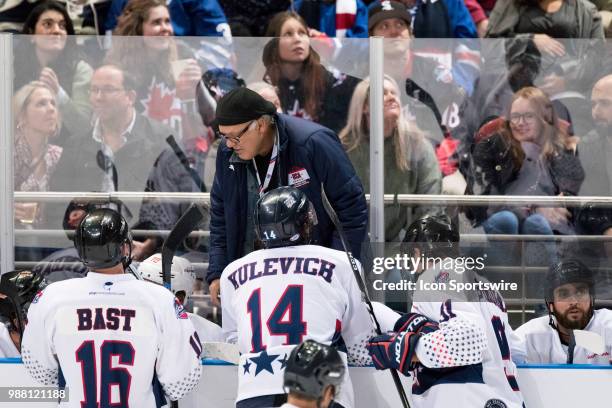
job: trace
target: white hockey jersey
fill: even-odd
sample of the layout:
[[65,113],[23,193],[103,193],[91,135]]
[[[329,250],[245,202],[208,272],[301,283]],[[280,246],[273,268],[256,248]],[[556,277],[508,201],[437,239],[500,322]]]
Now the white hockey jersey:
[[[419,278],[424,283],[446,284],[446,291],[415,291],[412,310],[440,323],[441,331],[423,335],[417,347],[417,355],[422,364],[416,371],[412,391],[412,398],[415,408],[457,406],[459,400],[462,407],[517,408],[524,406],[516,377],[517,369],[512,359],[511,353],[517,340],[509,324],[504,301],[497,291],[478,290],[467,292],[451,291],[451,281],[460,282],[487,281],[468,270],[462,274],[434,268],[424,272]],[[447,354],[438,352],[450,343],[453,345]],[[471,363],[481,355],[483,360],[479,363]],[[422,287],[417,281],[417,289]],[[462,360],[471,364],[461,364]],[[432,368],[442,366],[448,368]]]
[[0,358],[13,358],[20,357],[20,354],[18,350],[15,346],[11,338],[8,330],[4,324],[0,322]]
[[160,405],[159,399],[164,393],[173,400],[179,399],[196,386],[201,376],[200,352],[201,347],[194,328],[182,306],[166,288],[151,283],[137,280],[132,274],[109,275],[91,272],[83,279],[74,279],[53,283],[36,295],[28,312],[28,320],[22,344],[22,357],[26,368],[32,377],[43,385],[52,386],[65,382],[69,389],[69,406],[78,408],[115,406],[152,408]]
[[[346,345],[351,363],[362,365],[372,364],[364,344],[373,334],[373,326],[345,253],[315,245],[304,245],[255,251],[227,266],[221,276],[221,299],[223,314],[223,330],[229,342],[237,342],[240,352],[238,401],[264,395],[283,394],[283,376],[285,364],[291,350],[303,340],[310,339],[326,344]],[[337,401],[347,408],[354,407],[352,386],[347,372]]]
[[[562,344],[558,332],[549,325],[549,316],[544,316],[528,321],[517,329],[516,333],[523,343],[526,353],[526,363],[541,363],[566,364],[568,360],[568,347]],[[573,355],[573,362],[577,364],[612,365],[612,311],[605,309],[595,310],[593,316],[584,330],[593,332],[598,334],[603,338],[605,346],[605,353],[598,355],[576,344]]]

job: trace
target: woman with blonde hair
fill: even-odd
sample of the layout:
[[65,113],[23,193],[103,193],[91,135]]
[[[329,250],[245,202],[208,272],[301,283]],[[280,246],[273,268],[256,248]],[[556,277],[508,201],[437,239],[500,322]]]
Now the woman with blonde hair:
[[[384,112],[384,175],[384,194],[441,194],[441,175],[432,146],[423,136],[414,123],[404,118],[399,99],[399,88],[394,79],[385,75],[384,82]],[[355,89],[350,103],[347,123],[339,136],[363,184],[365,192],[369,192],[369,145],[370,137],[369,92],[370,80],[366,77]],[[397,241],[401,239],[400,232],[415,219],[433,210],[425,207],[411,207],[395,204],[385,210],[385,241]]]
[[93,69],[85,60],[77,45],[74,27],[64,4],[54,1],[40,1],[32,10],[24,23],[21,36],[16,37],[14,68],[14,89],[18,89],[33,81],[40,81],[52,90],[63,118],[63,125],[56,143],[64,146],[70,138],[81,136],[81,131],[89,125],[91,110],[88,97],[88,91]]
[[[14,183],[15,191],[47,191],[49,178],[55,169],[62,153],[62,148],[48,142],[57,135],[60,129],[60,116],[56,97],[52,89],[40,82],[33,82],[20,88],[13,97],[14,126],[15,132]],[[42,218],[42,208],[35,203],[15,203],[15,218],[20,221],[22,225],[39,223]]]
[[[542,90],[534,87],[525,87],[514,93],[506,118],[500,118],[486,124],[479,130],[473,154],[473,193],[481,195],[522,195],[551,196],[576,195],[584,178],[584,172],[576,152],[576,138],[568,135],[568,123],[559,119],[550,100]],[[482,225],[487,234],[522,234],[533,235],[574,234],[574,224],[572,213],[565,207],[550,207],[533,205],[524,207],[494,205],[471,212],[472,220],[475,225]],[[549,253],[549,261],[555,261],[555,246],[551,244],[546,247]]]
[[114,31],[113,46],[106,58],[107,62],[117,65],[134,76],[136,80],[139,105],[137,109],[146,116],[166,124],[176,130],[178,139],[193,139],[206,133],[197,114],[195,101],[196,89],[201,78],[202,72],[191,49],[181,42],[176,42],[166,0],[130,0],[119,17],[117,26]]

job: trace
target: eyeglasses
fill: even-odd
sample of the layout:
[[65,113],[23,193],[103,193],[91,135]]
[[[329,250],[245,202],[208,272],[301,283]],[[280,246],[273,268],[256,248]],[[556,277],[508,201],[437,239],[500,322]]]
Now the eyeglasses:
[[578,301],[580,301],[588,299],[590,292],[589,288],[583,286],[577,288],[574,290],[566,289],[562,288],[555,291],[554,296],[555,300],[560,301],[568,301],[573,298]]
[[88,92],[90,96],[99,94],[103,96],[108,96],[122,91],[125,89],[110,87],[100,87],[102,88],[95,87],[91,87]]
[[529,112],[521,114],[519,113],[514,113],[510,115],[510,122],[515,125],[517,125],[521,122],[521,118],[525,123],[534,123],[537,117],[537,115],[533,112]]
[[247,124],[243,130],[239,132],[236,136],[229,136],[220,132],[221,131],[217,131],[218,136],[226,143],[230,141],[234,144],[236,144],[240,143],[240,139],[251,127],[251,125],[257,120],[252,120]]

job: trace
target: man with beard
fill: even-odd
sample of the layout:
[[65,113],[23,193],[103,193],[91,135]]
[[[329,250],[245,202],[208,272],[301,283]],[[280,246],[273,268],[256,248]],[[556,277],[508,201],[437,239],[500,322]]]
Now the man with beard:
[[[547,293],[545,299],[549,314],[532,320],[524,324],[515,331],[524,343],[527,363],[585,364],[602,365],[612,364],[612,311],[606,309],[594,310],[594,279],[593,272],[579,260],[569,259],[550,267],[547,277]],[[605,351],[600,355],[576,344],[573,330],[582,330],[591,331],[600,335],[605,340]]]
[[[596,82],[592,90],[591,99],[591,112],[595,128],[582,138],[577,148],[584,170],[585,178],[579,192],[580,196],[610,196],[612,192],[612,162],[608,159],[612,153],[612,75],[607,75]],[[588,235],[612,235],[612,208],[605,206],[599,206],[589,203],[578,211],[577,223],[580,233]],[[584,250],[601,258],[605,266],[612,255],[612,241],[606,241],[600,245],[593,245],[585,246]]]
[[612,192],[612,166],[607,159],[612,152],[612,75],[607,75],[596,82],[592,90],[591,99],[591,112],[595,128],[584,137],[578,148],[585,172],[585,179],[580,190],[580,195],[597,196],[609,196]]

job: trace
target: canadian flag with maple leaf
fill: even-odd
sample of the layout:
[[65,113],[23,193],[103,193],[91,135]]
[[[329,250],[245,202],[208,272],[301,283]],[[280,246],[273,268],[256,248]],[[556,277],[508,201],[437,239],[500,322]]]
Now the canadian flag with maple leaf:
[[174,129],[177,133],[177,138],[182,140],[182,116],[180,99],[176,95],[176,89],[168,86],[165,82],[158,82],[154,76],[149,86],[145,98],[140,100],[143,107],[143,115],[163,123]]

